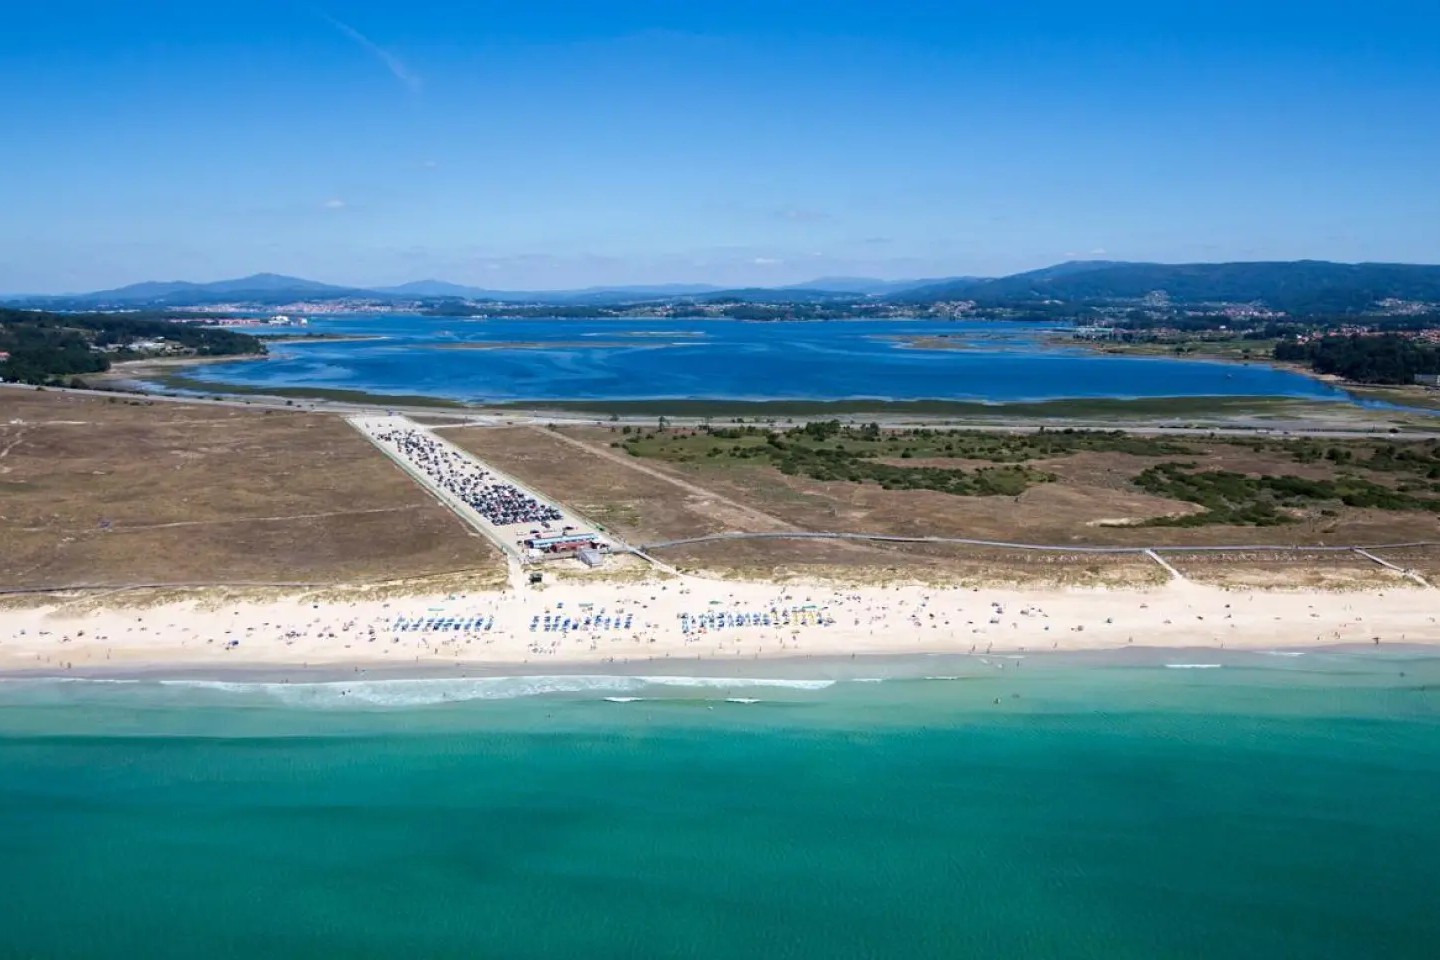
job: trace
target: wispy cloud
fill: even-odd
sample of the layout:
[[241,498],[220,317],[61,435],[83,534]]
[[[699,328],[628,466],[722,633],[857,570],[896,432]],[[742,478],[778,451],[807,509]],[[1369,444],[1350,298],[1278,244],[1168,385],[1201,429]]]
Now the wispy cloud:
[[347,208],[347,203],[343,199],[333,198],[324,202],[323,207],[328,210],[341,210]]
[[784,208],[774,212],[775,216],[780,219],[800,223],[814,223],[831,219],[830,214],[819,210],[800,208]]
[[423,80],[409,68],[398,56],[376,43],[353,27],[325,13],[317,11],[318,15],[341,33],[374,57],[405,87],[413,94],[418,94],[423,87]]

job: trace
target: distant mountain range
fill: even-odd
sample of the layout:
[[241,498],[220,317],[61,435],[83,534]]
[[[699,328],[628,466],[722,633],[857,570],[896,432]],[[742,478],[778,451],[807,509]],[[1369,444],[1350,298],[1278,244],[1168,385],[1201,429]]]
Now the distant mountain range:
[[700,284],[667,284],[644,286],[595,287],[563,291],[505,291],[461,285],[433,279],[413,282],[392,287],[374,288],[373,292],[406,297],[516,300],[523,299],[527,301],[557,299],[572,301],[596,296],[609,297],[620,296],[655,297],[687,296],[721,291],[722,287]]
[[984,278],[963,277],[904,280],[886,280],[858,277],[825,277],[813,281],[776,288],[782,291],[801,291],[857,294],[871,296],[886,296],[911,290],[915,288],[944,283],[976,282]]
[[1176,264],[1078,261],[995,279],[948,281],[908,289],[903,298],[914,301],[969,299],[985,304],[1051,300],[1075,303],[1139,299],[1161,291],[1176,303],[1235,302],[1262,302],[1276,309],[1344,312],[1365,308],[1384,298],[1440,301],[1440,266],[1374,263],[1349,264],[1320,261],[1255,262]]
[[204,283],[181,281],[144,282],[108,290],[45,299],[87,301],[99,303],[163,305],[172,303],[189,305],[222,300],[237,300],[308,297],[337,297],[362,294],[362,291],[299,278],[269,273],[263,273],[242,278]]
[[5,300],[64,309],[95,307],[125,308],[194,306],[230,302],[273,304],[296,300],[319,300],[353,298],[427,300],[456,299],[525,303],[586,304],[717,297],[740,299],[774,299],[811,300],[887,294],[934,281],[890,281],[871,278],[832,278],[781,288],[732,289],[708,284],[669,284],[595,287],[567,290],[533,291],[495,290],[430,279],[394,286],[367,288],[347,287],[265,272],[242,278],[204,283],[181,281],[150,281],[107,290],[70,295],[0,298]]
[[557,291],[499,291],[429,279],[380,289],[345,287],[272,273],[207,283],[147,282],[109,290],[67,296],[11,298],[11,302],[62,309],[176,307],[232,302],[276,304],[297,300],[335,300],[347,298],[410,300],[462,299],[537,304],[602,304],[647,301],[710,299],[812,302],[867,297],[917,303],[970,299],[986,306],[1054,301],[1079,304],[1137,300],[1162,292],[1174,303],[1255,302],[1290,311],[1343,312],[1362,310],[1385,298],[1440,301],[1440,266],[1378,263],[1349,264],[1318,261],[1170,264],[1105,261],[1075,261],[999,278],[960,277],[903,281],[850,277],[829,277],[787,287],[731,289],[697,283],[602,287]]

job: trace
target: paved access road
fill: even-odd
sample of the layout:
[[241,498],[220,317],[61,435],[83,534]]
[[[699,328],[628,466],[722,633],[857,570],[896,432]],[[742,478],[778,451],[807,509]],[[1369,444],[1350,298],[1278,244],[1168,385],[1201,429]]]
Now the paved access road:
[[560,534],[567,526],[609,542],[616,552],[639,553],[583,517],[446,440],[407,417],[393,413],[379,416],[353,416],[348,421],[391,459],[467,523],[498,546],[507,558],[512,586],[519,588],[523,579],[520,568],[530,559],[522,541],[534,531],[545,535]]

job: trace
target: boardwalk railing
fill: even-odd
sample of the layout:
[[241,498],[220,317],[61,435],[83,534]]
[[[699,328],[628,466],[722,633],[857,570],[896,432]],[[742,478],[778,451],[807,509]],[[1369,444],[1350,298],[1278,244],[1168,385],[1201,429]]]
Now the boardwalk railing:
[[647,551],[712,542],[746,540],[848,540],[914,544],[952,544],[1040,552],[1110,554],[1261,552],[1334,553],[1350,552],[1363,554],[1367,551],[1440,547],[1440,541],[1418,541],[1402,543],[1312,546],[1265,544],[1237,545],[1184,545],[1106,546],[1035,544],[965,538],[825,532],[772,532],[752,533],[736,532],[677,539],[647,544],[639,549]]

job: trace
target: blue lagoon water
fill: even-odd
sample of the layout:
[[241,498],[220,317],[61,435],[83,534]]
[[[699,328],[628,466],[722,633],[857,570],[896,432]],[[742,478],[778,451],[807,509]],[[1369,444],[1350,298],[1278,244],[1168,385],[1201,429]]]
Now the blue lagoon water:
[[[1440,659],[1408,655],[1188,653],[1122,659],[929,660],[897,670],[868,665],[758,664],[760,682],[586,677],[270,682],[0,681],[0,957],[91,958],[295,957],[960,958],[1434,958],[1439,935]],[[1198,659],[1219,669],[1174,669]]]
[[[316,319],[310,330],[378,337],[366,341],[277,344],[269,361],[218,364],[195,369],[190,376],[219,384],[340,389],[477,401],[709,398],[738,400],[893,399],[943,399],[997,402],[1089,397],[1276,396],[1344,401],[1347,393],[1306,376],[1266,366],[1175,359],[1109,356],[1044,342],[1055,330],[1011,323],[853,321],[756,323],[709,320],[476,320],[403,316]],[[917,349],[893,337],[945,335],[966,345],[965,349]],[[508,344],[500,349],[457,349],[457,344]]]

